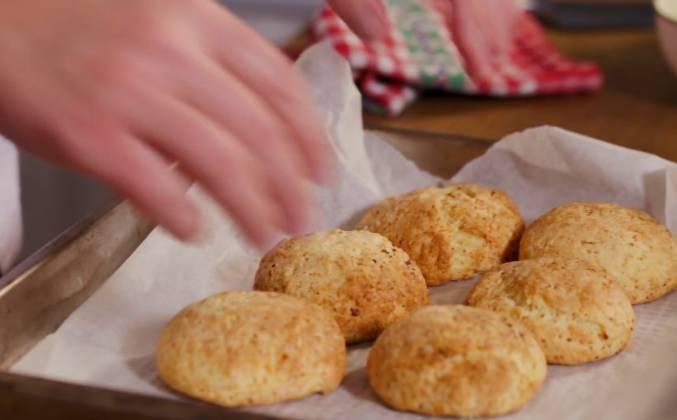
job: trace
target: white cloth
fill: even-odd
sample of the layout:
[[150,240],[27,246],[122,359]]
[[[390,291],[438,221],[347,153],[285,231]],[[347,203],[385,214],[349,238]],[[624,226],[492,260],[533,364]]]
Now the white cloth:
[[19,174],[19,160],[17,148],[6,139],[0,136],[0,269],[3,273],[8,271],[20,253],[22,242],[22,219]]

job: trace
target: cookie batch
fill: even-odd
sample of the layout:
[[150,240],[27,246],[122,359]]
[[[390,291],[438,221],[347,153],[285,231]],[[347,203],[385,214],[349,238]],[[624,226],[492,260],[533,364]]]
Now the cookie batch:
[[[343,380],[347,345],[373,341],[366,366],[369,383],[382,402],[393,409],[435,416],[495,416],[518,410],[536,395],[547,375],[547,364],[577,365],[609,358],[628,347],[635,329],[635,315],[632,305],[655,300],[677,288],[677,244],[668,229],[646,213],[606,203],[571,203],[552,209],[526,228],[517,206],[504,192],[471,184],[456,184],[441,188],[425,188],[388,198],[369,209],[354,231],[336,229],[284,240],[262,257],[254,279],[254,291],[232,291],[209,297],[182,310],[165,326],[156,350],[157,371],[166,385],[185,395],[230,407],[281,402],[335,390]],[[429,305],[429,288],[479,277],[461,305]]]

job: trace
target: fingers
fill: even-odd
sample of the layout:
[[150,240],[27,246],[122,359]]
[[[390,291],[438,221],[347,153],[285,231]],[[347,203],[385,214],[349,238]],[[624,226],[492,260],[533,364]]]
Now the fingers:
[[[512,47],[514,23],[519,11],[513,0],[493,0],[490,5],[488,1],[466,0],[453,0],[453,6],[456,14],[455,23],[460,29],[459,33],[466,44],[474,46],[479,43],[483,44],[490,57],[493,57],[493,61],[500,62],[506,59]],[[474,53],[468,51],[469,55]]]
[[100,178],[111,186],[121,195],[128,198],[140,211],[155,223],[163,227],[178,239],[193,242],[201,241],[203,234],[203,226],[201,217],[197,208],[186,195],[191,182],[178,169],[142,143],[139,139],[130,139],[129,147],[130,155],[134,155],[139,161],[130,165],[128,157],[121,161],[125,162],[118,166],[111,162],[110,172],[105,170],[105,166],[101,167],[103,172]]
[[[296,233],[304,229],[309,217],[309,201],[303,183],[313,170],[310,165],[327,158],[329,148],[319,122],[314,119],[312,105],[306,96],[299,95],[309,110],[296,112],[283,119],[262,97],[195,45],[201,45],[200,41],[186,44],[180,39],[168,45],[156,39],[153,44],[159,46],[148,54],[135,56],[121,78],[118,71],[110,77],[118,88],[110,92],[99,106],[114,110],[123,125],[131,125],[136,135],[146,140],[158,151],[179,162],[182,170],[206,188],[242,228],[247,237],[260,246],[266,246],[279,230]],[[321,138],[303,139],[311,144],[307,148],[291,131],[288,125],[300,122],[312,126],[308,131],[322,132]],[[170,64],[163,68],[153,65],[158,61]]]
[[380,40],[386,38],[389,33],[389,22],[386,10],[381,0],[329,0],[328,2],[332,8],[359,37],[365,40]]
[[486,40],[486,34],[478,27],[474,14],[474,6],[469,0],[458,0],[453,2],[453,8],[452,13],[453,23],[452,27],[455,38],[466,60],[470,73],[474,75],[481,80],[491,80],[495,74],[492,64],[492,55],[488,44]]
[[[208,34],[211,50],[207,53],[214,57],[224,72],[230,73],[267,106],[270,114],[278,120],[282,131],[288,135],[303,158],[303,163],[309,170],[315,180],[322,183],[328,181],[333,174],[334,166],[333,154],[323,125],[318,116],[308,87],[302,77],[291,65],[287,58],[244,24],[226,12],[220,10],[217,16],[210,16],[214,24]],[[237,47],[225,42],[224,39],[237,39]]]
[[[227,73],[214,63],[196,59],[190,67],[181,70],[175,69],[176,74],[185,74],[178,92],[178,97],[226,130],[243,144],[252,156],[261,161],[261,166],[271,193],[277,202],[278,207],[284,212],[284,223],[280,228],[295,233],[304,229],[308,216],[309,200],[305,193],[304,183],[309,174],[304,169],[304,157],[300,147],[271,109],[239,81]],[[193,76],[200,73],[200,77]]]
[[177,237],[184,240],[196,240],[201,232],[201,223],[198,210],[184,195],[190,183],[178,171],[172,170],[170,163],[137,138],[128,133],[116,133],[111,130],[103,130],[99,133],[100,141],[94,142],[87,138],[80,138],[77,150],[68,160],[75,163],[78,168],[91,174],[114,189],[120,194],[128,198],[147,216],[164,227]]
[[[322,122],[317,116],[309,87],[287,59],[251,29],[211,0],[180,1],[98,2],[79,0],[77,8],[65,8],[66,0],[58,0],[52,12],[62,19],[25,20],[30,29],[22,39],[41,54],[18,54],[23,64],[0,80],[14,103],[33,97],[38,106],[26,107],[26,118],[49,133],[45,136],[24,136],[24,143],[53,160],[68,164],[96,176],[135,202],[145,212],[180,238],[192,238],[199,226],[197,211],[183,195],[189,179],[194,179],[207,189],[258,246],[265,246],[281,229],[295,234],[308,218],[309,202],[303,185],[308,178],[323,183],[333,174],[334,156]],[[19,82],[31,92],[24,96],[6,88]],[[44,43],[51,33],[68,33],[67,37]],[[179,162],[179,170],[169,171],[172,162]],[[54,106],[59,100],[68,106]],[[67,39],[82,40],[74,44]]]
[[135,130],[155,147],[178,160],[183,170],[207,189],[241,228],[244,234],[256,245],[262,248],[269,246],[280,230],[292,231],[288,226],[287,214],[293,214],[293,221],[302,227],[307,217],[307,199],[298,185],[287,189],[299,188],[294,197],[297,201],[290,206],[282,207],[275,202],[269,179],[260,160],[249,152],[237,138],[198,112],[168,95],[157,92],[145,92],[139,102],[139,107],[146,110],[142,117],[132,121]]
[[498,16],[500,16],[503,23],[501,27],[506,35],[506,38],[511,44],[514,39],[514,34],[515,26],[520,16],[522,10],[515,0],[502,0],[498,5]]
[[514,7],[512,0],[498,0],[490,7],[484,2],[474,2],[473,5],[475,9],[474,16],[479,27],[485,35],[485,39],[491,49],[492,53],[502,58],[508,55],[512,46],[513,28],[512,24],[514,19],[513,9]]

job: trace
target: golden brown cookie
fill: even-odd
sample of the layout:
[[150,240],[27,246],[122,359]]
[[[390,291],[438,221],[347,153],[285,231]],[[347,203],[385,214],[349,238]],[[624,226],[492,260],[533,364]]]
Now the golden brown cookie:
[[516,256],[518,242],[524,227],[522,219],[515,205],[505,193],[471,184],[457,184],[442,188],[425,188],[387,199],[370,210],[359,224],[358,228],[382,234],[391,240],[393,244],[405,250],[418,265],[429,286],[440,285],[452,280],[464,279],[492,268]]
[[578,258],[603,268],[623,289],[633,304],[648,302],[657,299],[677,287],[677,246],[669,230],[649,215],[641,211],[621,207],[613,204],[593,203],[570,203],[554,209],[542,216],[528,228],[522,239],[520,247],[520,259],[527,259],[545,256],[556,256]]
[[428,303],[428,292],[425,281],[417,266],[404,251],[393,246],[387,238],[371,232],[332,230],[325,232],[285,240],[263,257],[255,278],[255,289],[285,293],[312,301],[320,305],[334,314],[347,342],[352,343],[374,339],[389,325]]
[[309,302],[282,294],[259,292],[226,292],[195,303],[182,310],[166,325],[157,346],[156,365],[160,377],[168,386],[181,393],[206,401],[226,406],[274,403],[303,397],[317,392],[327,393],[338,387],[343,377],[346,355],[345,344],[339,328],[332,316],[325,310]]
[[540,343],[548,362],[569,365],[585,363],[609,357],[623,350],[629,343],[634,330],[635,316],[631,303],[623,291],[608,275],[605,271],[581,260],[545,257],[536,259],[507,263],[484,274],[468,295],[466,303],[472,306],[490,310],[518,319],[530,330]]
[[460,416],[484,416],[504,414],[520,408],[532,398],[543,383],[547,369],[546,359],[536,340],[527,329],[516,320],[490,311],[459,305],[428,306],[389,327],[376,341],[368,357],[367,367],[370,383],[375,391],[389,406],[401,410],[433,415]]

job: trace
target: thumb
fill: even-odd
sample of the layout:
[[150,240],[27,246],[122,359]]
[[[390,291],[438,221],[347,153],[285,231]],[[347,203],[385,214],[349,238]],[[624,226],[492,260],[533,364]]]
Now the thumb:
[[333,9],[346,23],[354,32],[364,40],[378,40],[386,38],[389,32],[389,23],[386,10],[381,0],[328,0],[329,4]]

